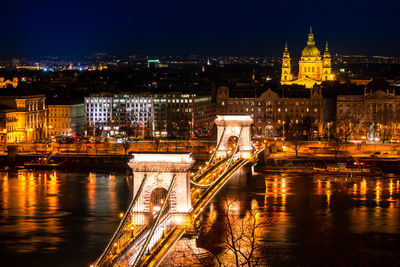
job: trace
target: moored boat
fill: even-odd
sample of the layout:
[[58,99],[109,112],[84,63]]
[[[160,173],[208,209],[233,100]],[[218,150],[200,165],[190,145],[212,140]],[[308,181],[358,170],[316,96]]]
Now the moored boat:
[[353,165],[350,165],[346,163],[340,162],[342,163],[330,164],[329,164],[324,168],[313,167],[314,174],[315,173],[326,174],[347,175],[376,175],[383,174],[381,173],[383,172],[376,168],[372,168],[368,166],[366,166],[362,163],[356,162],[355,161]]

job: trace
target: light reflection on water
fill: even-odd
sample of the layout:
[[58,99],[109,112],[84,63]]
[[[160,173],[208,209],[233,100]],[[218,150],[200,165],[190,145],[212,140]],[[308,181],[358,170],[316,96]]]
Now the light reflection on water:
[[[252,176],[250,184],[246,184],[244,175],[237,177],[231,181],[211,205],[207,215],[208,223],[217,225],[220,221],[221,204],[223,200],[235,201],[231,210],[245,218],[249,211],[259,210],[258,220],[265,220],[268,224],[263,230],[263,240],[267,249],[265,256],[267,263],[273,265],[291,265],[295,263],[300,266],[321,265],[327,261],[343,265],[338,259],[347,258],[349,264],[355,259],[356,264],[382,262],[383,258],[392,265],[394,255],[400,252],[400,177],[387,178],[318,176],[293,174],[259,174]],[[0,172],[1,187],[0,196],[0,250],[4,262],[13,262],[13,266],[87,266],[100,254],[119,222],[118,214],[124,211],[131,197],[130,181],[126,175],[119,175],[92,173],[80,174],[45,171],[23,171],[15,173]],[[218,238],[221,232],[209,230],[211,231],[202,233],[197,243],[200,247],[206,238]],[[354,255],[345,254],[350,250]]]
[[2,263],[12,262],[14,266],[55,266],[87,266],[99,255],[119,221],[118,213],[125,210],[131,196],[129,190],[127,175],[98,174],[94,173],[70,173],[50,171],[38,171],[20,170],[16,172],[0,172],[1,189],[0,194],[0,251],[2,256]]
[[[8,173],[0,173],[2,184],[2,221],[9,221],[13,223],[3,225],[0,229],[0,234],[13,233],[16,238],[21,238],[20,243],[13,240],[7,240],[7,246],[18,253],[26,253],[35,251],[40,243],[48,243],[47,250],[52,250],[62,239],[57,236],[60,232],[60,216],[64,215],[58,211],[58,195],[59,186],[57,182],[57,175],[55,172],[51,173],[38,173],[23,171],[19,171],[17,175],[17,179],[9,179]],[[46,232],[46,236],[39,237],[31,234],[33,232]]]
[[[349,212],[349,224],[352,232],[369,232],[400,233],[400,209],[399,190],[400,192],[399,178],[381,179],[382,178],[356,177],[348,178],[344,177],[326,176],[317,176],[310,178],[310,182],[304,182],[305,177],[288,177],[284,175],[270,175],[265,178],[265,203],[264,208],[269,211],[274,210],[284,214],[287,213],[287,205],[292,206],[293,210],[297,205],[300,210],[307,208],[311,208],[319,212],[323,212],[327,215],[334,217],[339,210],[344,210]],[[308,194],[308,192],[312,194],[306,198],[308,202],[298,202],[302,195]],[[287,198],[292,198],[288,204]],[[286,222],[286,228],[291,227]],[[308,186],[313,188],[309,191]],[[281,222],[281,218],[276,221]],[[317,199],[318,206],[315,204]]]
[[197,245],[207,249],[215,249],[208,247],[210,243],[217,242],[222,245],[224,226],[218,225],[221,220],[223,201],[237,201],[238,214],[246,214],[247,211],[256,209],[261,212],[260,217],[267,222],[267,226],[263,230],[263,240],[265,244],[264,258],[267,265],[290,266],[294,264],[299,266],[338,265],[358,265],[371,266],[379,263],[391,265],[400,263],[397,256],[400,251],[400,177],[386,178],[331,176],[304,174],[262,174],[258,173],[252,177],[252,182],[245,187],[244,175],[230,181],[224,190],[210,206],[205,223],[214,224],[219,230],[200,233]]

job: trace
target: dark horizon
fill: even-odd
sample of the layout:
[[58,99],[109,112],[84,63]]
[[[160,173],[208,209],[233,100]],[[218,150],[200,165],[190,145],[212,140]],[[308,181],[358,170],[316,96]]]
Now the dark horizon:
[[117,1],[78,1],[74,0],[66,2],[16,0],[6,1],[0,13],[2,40],[0,44],[0,58],[30,58],[51,55],[66,56],[82,56],[100,52],[123,55],[139,54],[144,55],[199,55],[278,56],[282,54],[285,42],[287,42],[291,56],[298,57],[305,45],[309,27],[312,26],[318,49],[323,50],[327,40],[332,54],[363,55],[400,56],[399,44],[400,40],[400,24],[397,18],[400,4],[381,0],[379,4],[357,0],[352,2],[340,0],[331,5],[327,3],[288,1],[280,3],[225,1],[216,2],[204,1],[200,4],[185,1],[140,3]]

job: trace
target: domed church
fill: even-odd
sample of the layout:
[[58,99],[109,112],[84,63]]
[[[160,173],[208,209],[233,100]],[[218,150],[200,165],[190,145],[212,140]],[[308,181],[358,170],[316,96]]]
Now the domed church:
[[312,32],[312,28],[310,28],[310,32],[308,35],[307,45],[302,51],[301,58],[299,62],[299,70],[297,78],[291,74],[291,67],[290,56],[286,42],[285,47],[283,54],[282,63],[281,85],[290,85],[294,84],[303,85],[307,88],[312,88],[316,84],[320,84],[324,81],[330,81],[335,80],[334,76],[331,72],[331,57],[328,48],[328,43],[326,43],[325,51],[322,58],[319,49],[315,45],[314,35]]

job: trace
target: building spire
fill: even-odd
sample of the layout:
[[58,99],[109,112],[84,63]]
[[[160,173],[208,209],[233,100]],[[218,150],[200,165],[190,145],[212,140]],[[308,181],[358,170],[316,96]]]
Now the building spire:
[[307,45],[312,46],[316,45],[315,44],[314,35],[312,32],[312,27],[310,27],[310,31],[308,35]]
[[285,48],[283,54],[283,58],[290,58],[290,56],[287,45],[287,42],[285,42]]
[[330,53],[328,47],[328,42],[326,42],[325,51],[324,52],[324,56],[322,57],[326,58],[330,58]]

